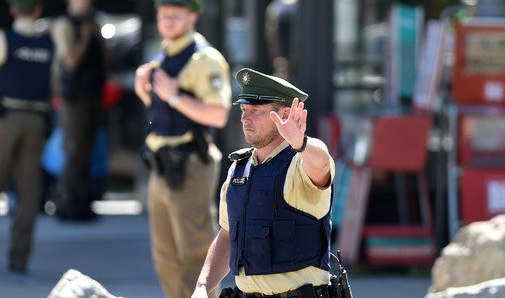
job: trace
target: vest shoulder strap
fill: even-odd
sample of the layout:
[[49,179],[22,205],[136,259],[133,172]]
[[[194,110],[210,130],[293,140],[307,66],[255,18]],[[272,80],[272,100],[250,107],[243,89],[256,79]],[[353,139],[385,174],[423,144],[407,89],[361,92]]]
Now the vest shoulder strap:
[[242,148],[244,149],[240,149],[229,154],[228,157],[230,160],[231,161],[241,161],[250,157],[251,157],[252,153],[254,150],[254,148]]

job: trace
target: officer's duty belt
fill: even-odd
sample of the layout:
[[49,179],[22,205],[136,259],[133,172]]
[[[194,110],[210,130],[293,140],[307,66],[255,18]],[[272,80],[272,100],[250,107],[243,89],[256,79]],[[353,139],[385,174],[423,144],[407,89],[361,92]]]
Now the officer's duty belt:
[[50,110],[50,106],[48,102],[40,101],[36,101],[20,99],[9,97],[3,97],[1,100],[2,107],[13,110],[25,111],[42,112],[46,112]]
[[167,146],[171,147],[175,147],[187,144],[194,140],[193,132],[189,131],[184,134],[179,136],[166,136],[158,135],[155,133],[151,133],[147,136],[146,141],[147,146],[153,151],[157,151],[161,148]]
[[332,298],[330,287],[329,285],[324,285],[315,287],[311,284],[306,284],[297,289],[282,293],[271,295],[266,295],[259,293],[244,293],[237,289],[234,291],[236,296],[230,295],[230,297],[247,298]]

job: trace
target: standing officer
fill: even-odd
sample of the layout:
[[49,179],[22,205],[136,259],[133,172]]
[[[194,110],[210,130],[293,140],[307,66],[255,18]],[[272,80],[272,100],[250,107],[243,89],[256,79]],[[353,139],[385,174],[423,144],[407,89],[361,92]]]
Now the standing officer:
[[25,272],[32,246],[32,238],[38,209],[41,190],[42,174],[39,161],[45,140],[47,125],[46,121],[49,108],[51,67],[53,59],[53,43],[48,33],[36,25],[35,21],[42,15],[42,0],[9,0],[10,11],[15,20],[11,28],[4,31],[0,30],[0,190],[5,191],[9,181],[12,181],[13,190],[16,195],[16,204],[12,219],[9,253],[9,270],[17,272]]
[[307,114],[303,101],[309,96],[283,79],[248,69],[242,69],[237,74],[237,80],[242,90],[234,104],[239,104],[242,112],[241,120],[246,142],[254,147],[229,154],[233,162],[221,191],[220,214],[219,222],[221,229],[210,248],[192,297],[206,297],[230,270],[235,276],[236,288],[234,297],[261,297],[265,295],[279,295],[277,297],[327,297],[330,279],[329,270],[331,184],[334,173],[334,164],[323,141],[305,135]]
[[91,209],[91,203],[95,199],[93,191],[90,169],[91,158],[96,132],[104,120],[104,112],[101,104],[103,85],[106,77],[105,48],[97,20],[98,15],[93,6],[93,0],[68,0],[68,12],[56,20],[53,29],[54,36],[57,52],[60,94],[62,99],[62,111],[61,116],[64,134],[64,148],[66,155],[66,159],[60,183],[62,200],[57,205],[56,215],[62,220],[94,220],[96,216]]
[[298,8],[298,0],[275,0],[270,2],[265,11],[265,34],[268,52],[273,67],[274,75],[287,80],[289,77],[292,70],[290,65],[291,55],[291,50],[293,42],[293,26],[296,16]]
[[226,124],[231,103],[231,91],[229,73],[229,66],[221,54],[207,43],[203,36],[194,31],[198,16],[202,9],[202,1],[192,0],[157,0],[157,24],[159,33],[163,39],[161,54],[156,61],[141,66],[136,70],[135,91],[148,109],[149,132],[145,140],[146,149],[143,156],[151,168],[148,186],[148,201],[153,259],[155,267],[164,289],[170,297],[190,297],[207,251],[215,235],[212,210],[219,174],[221,154],[212,141],[210,133],[211,128],[221,128]]

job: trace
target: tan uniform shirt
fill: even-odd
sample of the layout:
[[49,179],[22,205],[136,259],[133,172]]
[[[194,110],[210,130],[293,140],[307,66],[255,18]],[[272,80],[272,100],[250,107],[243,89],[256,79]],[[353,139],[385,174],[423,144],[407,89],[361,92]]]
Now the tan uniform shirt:
[[[215,105],[219,105],[227,108],[231,108],[231,89],[229,73],[229,66],[224,57],[215,49],[211,47],[203,47],[195,52],[177,76],[181,88],[193,93],[196,99],[208,104]],[[156,151],[164,145],[174,145],[174,143],[185,143],[191,140],[193,136],[184,135],[177,139],[161,136],[152,133],[147,136],[146,144],[152,151]],[[163,46],[165,51],[168,56],[172,56],[179,53],[187,47],[194,41],[201,42],[206,40],[201,34],[192,32],[184,36],[169,48]]]
[[74,33],[74,29],[72,24],[68,17],[64,16],[59,16],[54,22],[52,28],[52,33],[53,39],[56,45],[56,56],[58,60],[62,60],[66,56],[68,55],[76,42]]
[[[288,169],[284,187],[284,198],[288,204],[319,219],[326,215],[330,207],[330,203],[331,187],[321,188],[314,185],[303,169],[302,165],[303,161],[298,154],[294,156]],[[239,275],[235,277],[235,281],[238,288],[245,292],[250,293],[256,292],[268,295],[285,292],[295,289],[307,283],[311,283],[315,285],[329,284],[329,276],[327,271],[314,267],[308,267],[300,270],[286,273],[265,275],[255,275],[249,276],[245,275],[243,267],[240,270]],[[219,212],[220,211],[219,223],[222,229],[229,231],[229,227],[226,200],[226,193],[230,178],[234,170],[235,164],[233,164],[228,173],[228,177],[222,187],[221,191]],[[289,145],[285,140],[281,145],[276,148],[265,160],[266,163]],[[332,180],[335,172],[334,162],[332,160],[330,173]],[[253,160],[253,165],[257,165],[256,151],[254,151],[252,156]]]

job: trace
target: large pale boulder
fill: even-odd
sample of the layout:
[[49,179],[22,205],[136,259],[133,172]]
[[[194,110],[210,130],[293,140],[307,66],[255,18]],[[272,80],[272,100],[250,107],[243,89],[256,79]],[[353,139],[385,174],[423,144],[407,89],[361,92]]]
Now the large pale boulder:
[[496,279],[488,281],[478,284],[470,286],[463,287],[449,288],[441,292],[433,293],[429,294],[424,298],[501,298],[505,297],[505,278],[500,279]]
[[121,298],[115,296],[111,294],[100,284],[98,282],[74,269],[70,269],[63,275],[55,286],[49,294],[48,298]]
[[505,277],[505,215],[499,215],[489,221],[481,222],[475,222],[461,228],[452,242],[442,250],[441,256],[436,260],[432,270],[432,284],[429,289],[428,293],[440,292],[450,287],[459,287],[473,285],[486,281]]

